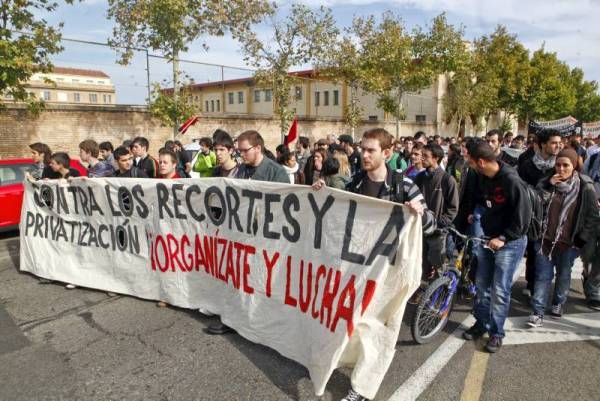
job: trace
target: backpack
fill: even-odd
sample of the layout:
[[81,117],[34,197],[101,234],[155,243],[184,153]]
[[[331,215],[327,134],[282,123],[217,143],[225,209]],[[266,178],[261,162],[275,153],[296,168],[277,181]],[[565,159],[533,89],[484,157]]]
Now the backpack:
[[540,240],[542,235],[543,215],[543,201],[541,196],[539,192],[532,186],[528,184],[524,183],[526,191],[528,195],[529,200],[529,204],[531,212],[531,216],[528,227],[527,231],[527,235],[528,241],[535,241]]

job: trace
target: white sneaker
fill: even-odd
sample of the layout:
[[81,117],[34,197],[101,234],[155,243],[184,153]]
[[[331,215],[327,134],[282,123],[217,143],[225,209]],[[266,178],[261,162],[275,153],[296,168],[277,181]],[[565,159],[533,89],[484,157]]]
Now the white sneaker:
[[543,316],[538,315],[534,314],[531,314],[527,323],[529,326],[535,328],[544,326],[543,325]]
[[72,284],[68,284],[64,287],[67,289],[73,289],[77,288],[76,285]]
[[198,311],[199,312],[204,315],[208,317],[215,316],[215,314],[204,308],[199,308]]

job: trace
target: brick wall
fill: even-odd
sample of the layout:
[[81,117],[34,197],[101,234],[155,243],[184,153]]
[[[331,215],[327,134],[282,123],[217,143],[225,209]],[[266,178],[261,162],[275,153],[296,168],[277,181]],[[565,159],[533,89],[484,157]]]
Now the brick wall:
[[[109,141],[116,145],[141,134],[150,140],[150,153],[155,155],[165,141],[172,138],[172,128],[164,127],[148,113],[145,107],[81,105],[50,105],[36,118],[31,117],[24,108],[17,105],[0,110],[0,158],[29,157],[30,153],[28,145],[34,142],[43,142],[48,144],[53,151],[66,151],[73,157],[78,158],[78,144],[85,139],[91,138],[98,142]],[[247,129],[255,129],[264,137],[267,147],[272,150],[280,143],[280,130],[276,119],[241,116],[226,116],[224,117],[204,117],[184,135],[176,138],[185,144],[198,137],[210,136],[215,129],[222,128],[235,136]],[[348,128],[342,121],[324,118],[316,119],[299,119],[299,135],[307,136],[313,140],[324,137],[331,133],[338,135],[349,132]],[[422,130],[429,134],[435,134],[436,128],[435,124],[423,125],[403,124],[401,128],[401,135],[411,135],[418,130]],[[366,122],[355,130],[358,137],[366,129],[382,126],[395,134],[395,123]]]

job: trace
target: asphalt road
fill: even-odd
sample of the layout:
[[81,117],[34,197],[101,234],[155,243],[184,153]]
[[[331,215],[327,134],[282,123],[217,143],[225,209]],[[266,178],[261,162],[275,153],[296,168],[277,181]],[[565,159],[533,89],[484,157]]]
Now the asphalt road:
[[[0,235],[0,400],[316,400],[339,400],[345,395],[349,385],[349,371],[342,369],[334,373],[322,398],[315,397],[306,369],[263,346],[252,343],[237,335],[211,336],[202,331],[216,319],[204,317],[195,311],[173,308],[157,308],[155,303],[126,296],[109,297],[105,292],[87,289],[66,290],[60,283],[42,284],[32,275],[19,272],[19,240],[17,234]],[[457,305],[445,333],[429,345],[413,344],[407,325],[401,331],[394,360],[375,400],[503,400],[600,400],[600,313],[591,313],[583,301],[580,280],[574,278],[565,318],[555,329],[552,324],[539,330],[535,339],[518,318],[530,313],[523,293],[524,283],[521,278],[515,285],[511,314],[515,324],[508,334],[514,341],[493,356],[482,352],[483,342],[465,343],[457,338],[459,331],[453,332],[469,315],[468,305]],[[413,311],[409,308],[405,318],[405,322]],[[569,322],[568,316],[581,319]]]

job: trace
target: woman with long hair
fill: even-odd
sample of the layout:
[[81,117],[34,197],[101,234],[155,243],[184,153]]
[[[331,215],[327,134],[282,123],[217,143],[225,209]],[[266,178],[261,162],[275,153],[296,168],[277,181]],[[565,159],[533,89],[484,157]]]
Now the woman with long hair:
[[544,216],[541,239],[535,243],[536,256],[535,261],[535,284],[531,304],[533,311],[528,323],[532,327],[542,327],[547,300],[550,294],[550,289],[553,278],[555,277],[555,286],[552,294],[551,315],[558,318],[562,316],[570,287],[572,266],[587,242],[595,244],[595,227],[600,224],[599,210],[594,187],[591,178],[577,172],[578,156],[574,149],[566,148],[558,153],[554,166],[555,174],[540,181],[537,187],[544,201]]

